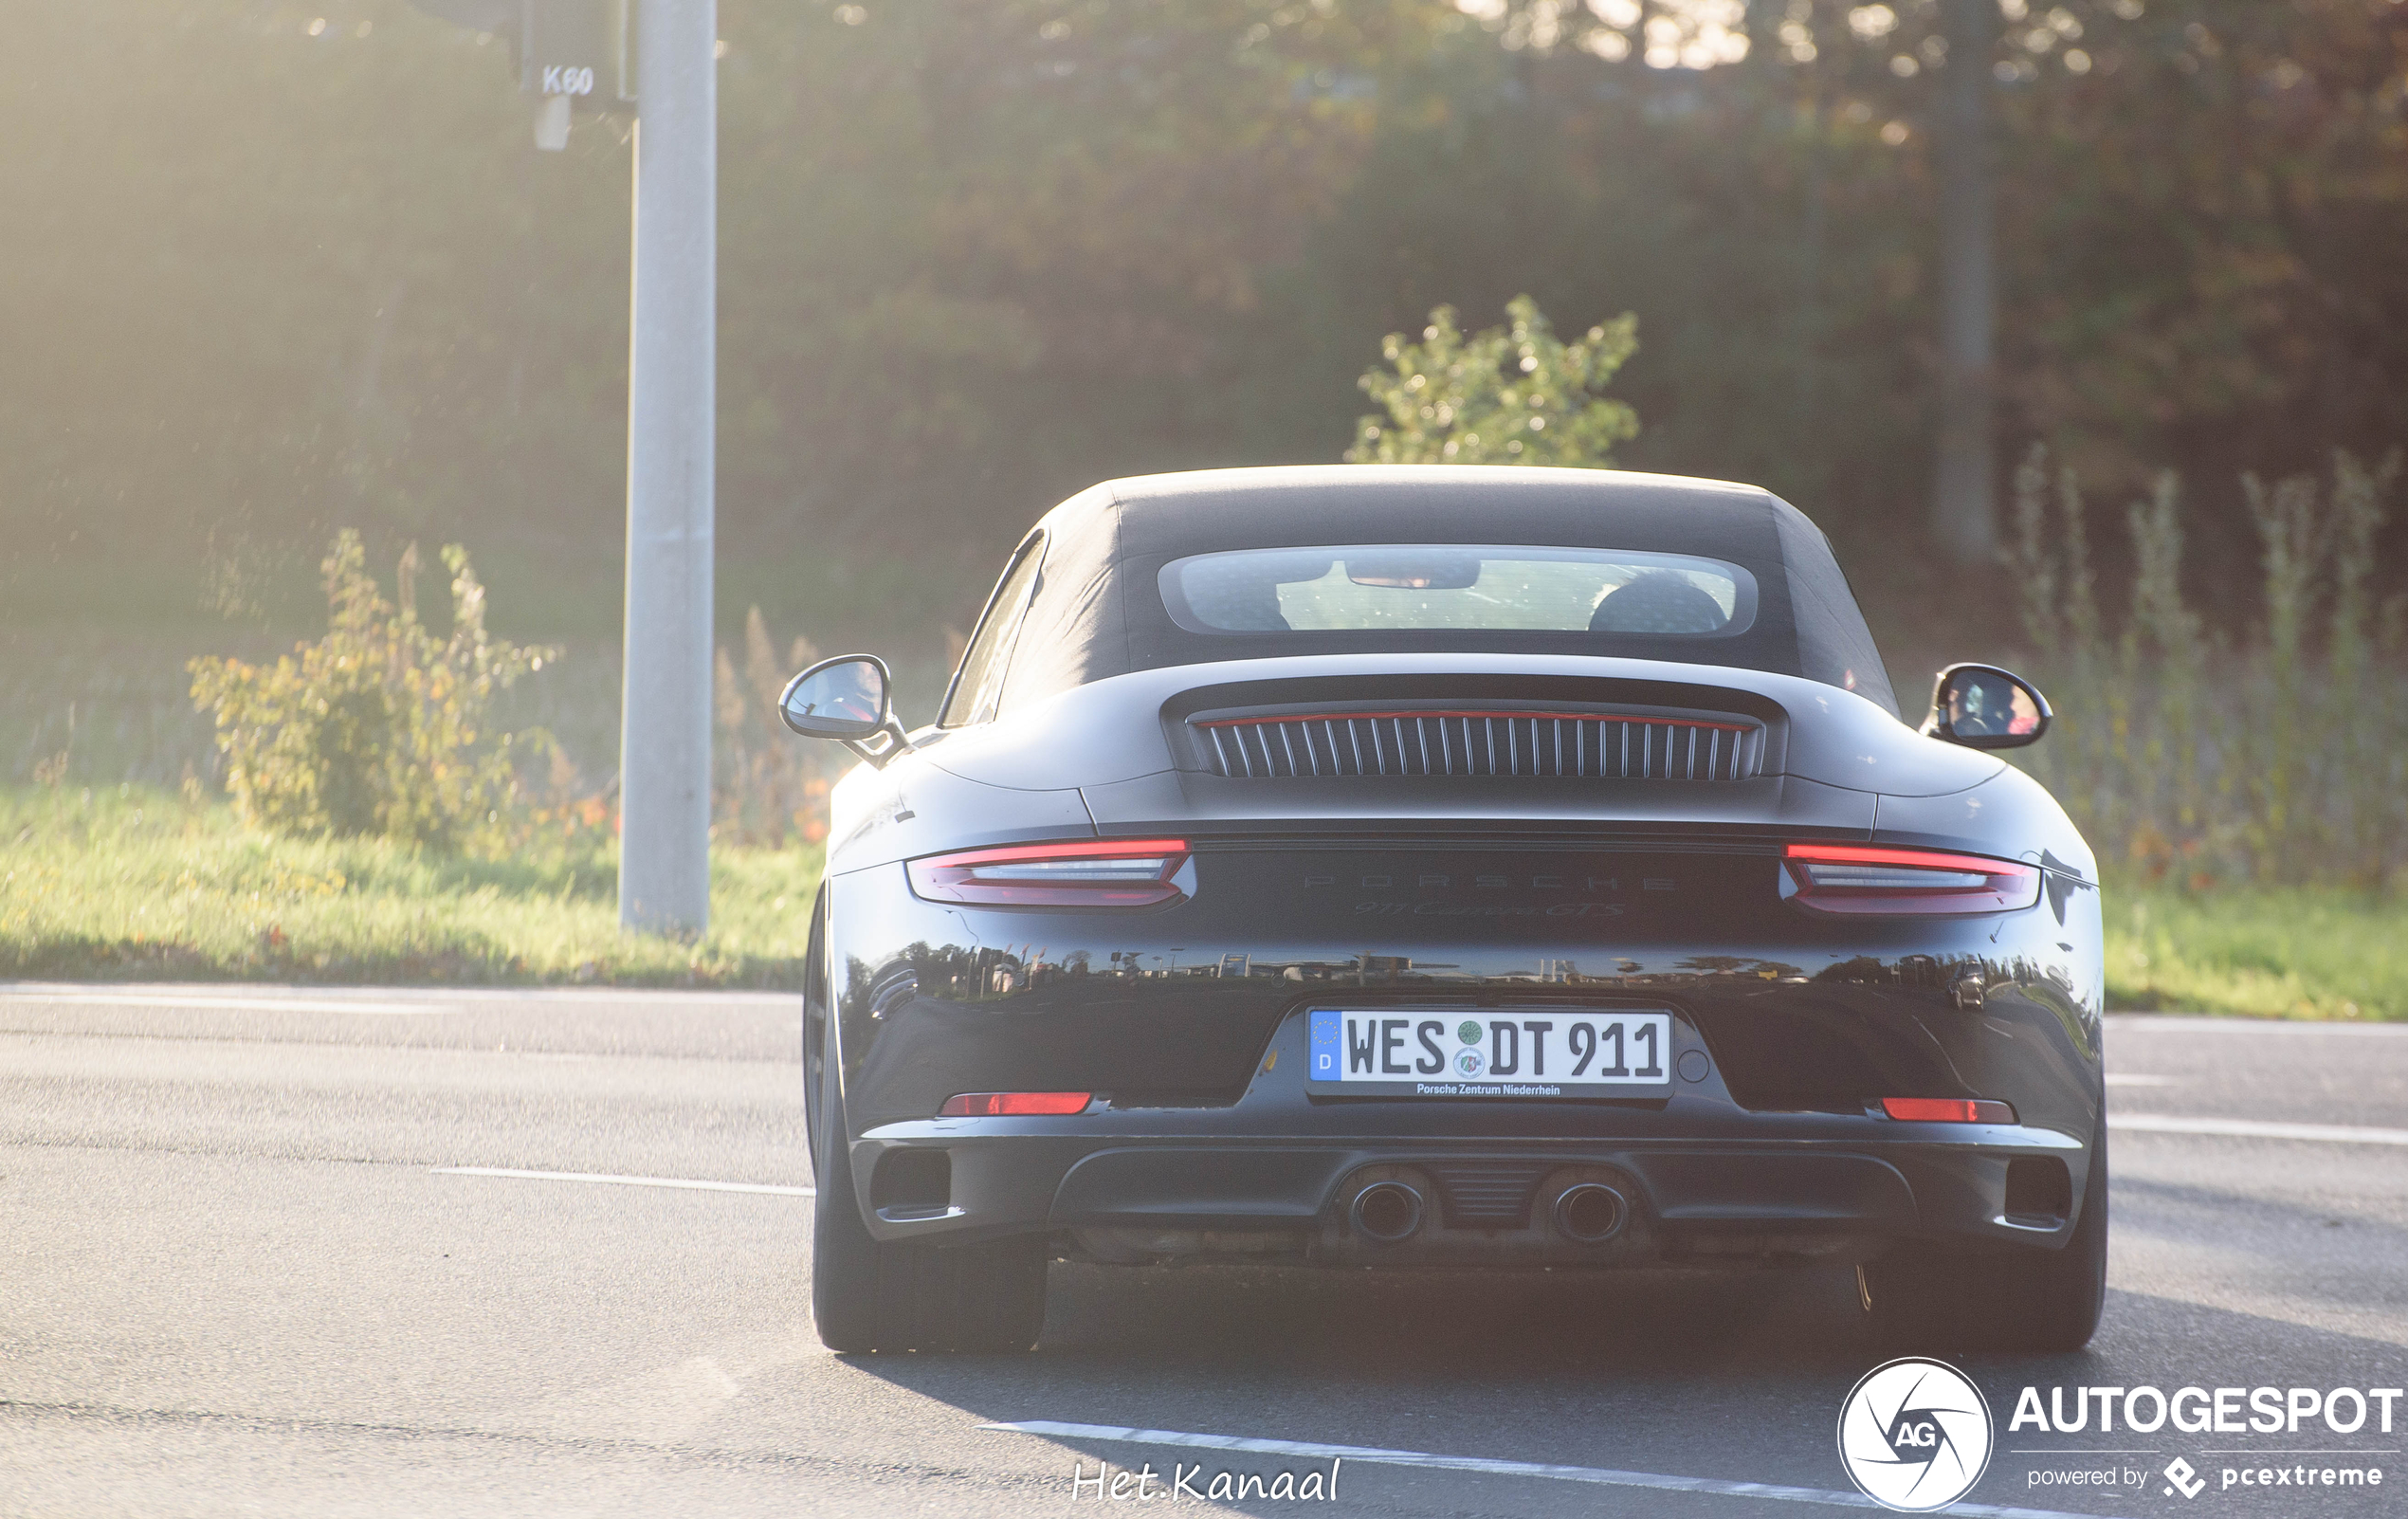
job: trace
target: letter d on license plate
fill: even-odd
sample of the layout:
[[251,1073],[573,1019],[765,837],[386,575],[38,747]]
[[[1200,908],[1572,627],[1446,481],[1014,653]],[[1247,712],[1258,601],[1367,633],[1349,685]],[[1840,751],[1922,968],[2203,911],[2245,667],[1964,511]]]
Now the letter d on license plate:
[[1308,1011],[1307,1090],[1328,1094],[1498,1098],[1656,1097],[1669,1091],[1671,1019],[1665,1012],[1546,1007],[1516,1009],[1317,1008]]

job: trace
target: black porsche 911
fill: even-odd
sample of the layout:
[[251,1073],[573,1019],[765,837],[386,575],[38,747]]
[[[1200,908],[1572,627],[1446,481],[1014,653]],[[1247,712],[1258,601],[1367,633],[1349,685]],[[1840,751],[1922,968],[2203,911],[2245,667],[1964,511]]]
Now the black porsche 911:
[[783,700],[790,727],[849,743],[867,760],[839,783],[808,965],[803,1041],[816,1205],[812,1290],[820,1336],[836,1350],[1027,1349],[1041,1331],[1049,1260],[1470,1269],[1849,1266],[1876,1329],[1899,1345],[2063,1350],[2089,1339],[2103,1302],[2107,1205],[2101,1043],[2102,924],[2093,856],[2045,789],[1989,752],[2039,739],[2050,710],[2030,684],[1990,666],[1943,670],[1920,731],[1902,723],[1881,660],[1824,534],[1761,488],[1680,478],[1570,469],[1342,467],[1201,471],[1105,483],[1052,509],[1010,556],[932,727],[903,732],[876,658],[834,658],[798,675]]

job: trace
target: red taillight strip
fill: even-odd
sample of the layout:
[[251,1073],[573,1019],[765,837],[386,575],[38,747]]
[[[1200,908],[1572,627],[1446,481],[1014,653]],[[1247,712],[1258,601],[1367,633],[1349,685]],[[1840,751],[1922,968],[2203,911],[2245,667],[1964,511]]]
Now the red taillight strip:
[[911,863],[960,867],[1018,861],[1075,858],[1116,858],[1164,855],[1185,852],[1188,847],[1184,840],[1121,841],[1117,840],[1080,840],[1048,844],[989,848],[923,857]]
[[1079,1113],[1087,1107],[1093,1094],[1087,1092],[989,1092],[957,1094],[947,1099],[939,1110],[939,1117],[998,1116],[1064,1116]]
[[1784,851],[1786,858],[1832,863],[1874,864],[2019,877],[2036,874],[2034,867],[2017,862],[1949,852],[1816,843],[1787,845]]
[[1424,709],[1416,710],[1351,711],[1279,714],[1192,721],[1194,727],[1211,728],[1303,723],[1333,723],[1352,720],[1442,719],[1519,720],[1645,723],[1650,725],[1704,728],[1742,733],[1754,731],[1750,724],[1609,712],[1539,711],[1493,709]]
[[[1190,858],[1184,840],[1114,840],[1084,839],[1043,844],[995,847],[920,857],[905,862],[906,878],[914,894],[924,900],[1002,907],[1067,907],[1079,909],[1123,909],[1154,906],[1181,900],[1187,895],[1178,880]],[[1054,876],[1044,871],[1045,866],[1094,866],[1098,874],[1083,879],[1068,870]],[[1104,875],[1117,862],[1128,862],[1118,876]]]
[[[2029,864],[1942,851],[1913,850],[1820,842],[1787,844],[1780,871],[1782,895],[1803,910],[1829,915],[1956,916],[2019,911],[2034,906],[2040,895],[2041,870]],[[1850,870],[1869,876],[1886,872],[1890,879],[1845,879]]]
[[2013,1124],[2017,1121],[2013,1107],[2006,1102],[1995,1100],[1891,1097],[1881,1099],[1881,1106],[1888,1118],[1899,1121],[1979,1124]]

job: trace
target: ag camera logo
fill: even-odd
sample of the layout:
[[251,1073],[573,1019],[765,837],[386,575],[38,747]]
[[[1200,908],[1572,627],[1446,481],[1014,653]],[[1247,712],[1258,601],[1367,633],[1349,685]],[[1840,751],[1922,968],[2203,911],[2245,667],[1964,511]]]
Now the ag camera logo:
[[1996,1429],[1980,1390],[1953,1366],[1923,1358],[1902,1358],[1874,1368],[1856,1383],[1843,1403],[1837,1430],[1838,1453],[1852,1479],[1864,1493],[1885,1509],[1911,1512],[1934,1511],[1958,1500],[1980,1480],[1993,1452]]

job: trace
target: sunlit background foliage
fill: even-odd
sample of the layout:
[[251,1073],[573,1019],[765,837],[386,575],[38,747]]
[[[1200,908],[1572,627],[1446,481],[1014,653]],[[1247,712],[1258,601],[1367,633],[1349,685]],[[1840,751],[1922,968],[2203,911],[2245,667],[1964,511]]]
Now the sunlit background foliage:
[[[1927,472],[1932,261],[1925,122],[1939,46],[1935,7],[1807,0],[904,0],[842,7],[724,0],[721,519],[731,565],[873,549],[912,558],[927,598],[890,627],[960,618],[1012,532],[1049,500],[1113,471],[1338,454],[1352,437],[1361,369],[1440,303],[1485,329],[1523,292],[1568,332],[1630,310],[1648,339],[1617,385],[1646,425],[1625,463],[1762,480],[1870,543],[1915,521]],[[503,584],[514,554],[609,583],[621,534],[628,167],[623,123],[582,122],[564,155],[537,155],[502,46],[390,0],[17,0],[1,61],[0,284],[0,497],[17,566],[99,557],[214,565],[234,604],[263,576],[298,601],[334,528],[469,541]],[[2372,456],[2402,432],[2403,45],[2408,20],[2389,0],[2004,0],[1999,88],[2007,435],[2049,440],[2102,487],[2129,488],[2167,463],[2204,483],[2309,467],[2333,445]],[[2223,554],[2253,547],[2239,494],[2219,483],[2194,503],[2197,537]],[[759,596],[776,621],[823,587],[765,575]]]
[[1404,464],[1487,464],[1610,467],[1614,447],[1636,434],[1639,421],[1628,405],[1602,393],[1636,346],[1634,319],[1627,313],[1565,343],[1528,296],[1519,296],[1507,304],[1508,324],[1464,339],[1449,306],[1434,310],[1417,343],[1393,333],[1381,344],[1385,367],[1370,370],[1358,384],[1383,411],[1360,419],[1347,462]]
[[[1470,353],[1483,332],[1545,317],[1598,367],[1577,377],[1539,345],[1560,413],[1487,449],[1591,417],[1587,451],[1627,467],[1759,480],[1798,502],[1835,537],[1906,690],[1943,657],[2039,660],[2080,707],[2091,686],[2021,615],[2028,574],[1940,569],[1922,538],[1935,418],[1934,92],[1952,64],[1935,0],[874,0],[838,5],[722,0],[720,486],[722,826],[759,839],[803,828],[816,782],[765,738],[765,684],[797,645],[888,654],[918,721],[1010,540],[1053,499],[1113,473],[1469,445],[1373,385],[1378,439],[1360,436],[1366,373],[1403,383],[1446,306]],[[565,793],[607,797],[616,763],[615,650],[622,556],[629,166],[625,121],[581,119],[564,154],[537,154],[502,44],[390,0],[14,0],[0,69],[0,778],[222,784],[227,774],[180,671],[194,654],[270,659],[326,627],[315,566],[345,529],[384,567],[413,541],[466,543],[491,590],[496,635],[562,645],[565,657],[497,699],[496,722],[558,735]],[[2336,675],[2335,601],[2292,620],[2266,599],[2275,481],[2331,472],[2330,449],[2379,462],[2408,426],[2408,9],[2386,0],[1998,0],[1997,101],[2002,482],[2035,442],[2100,504],[2088,541],[2099,628],[2168,628],[2147,585],[2179,589],[2200,669],[2239,658],[2261,686]],[[2401,515],[2379,490],[2352,590],[2366,628],[2354,689],[2397,694],[2381,610],[2404,588]],[[2170,880],[2194,844],[2225,878],[2299,869],[2117,804],[2097,813]],[[2122,512],[2170,467],[2182,556],[2168,571]],[[2155,682],[2165,644],[2146,632],[2126,682]],[[439,594],[417,611],[448,637]]]

